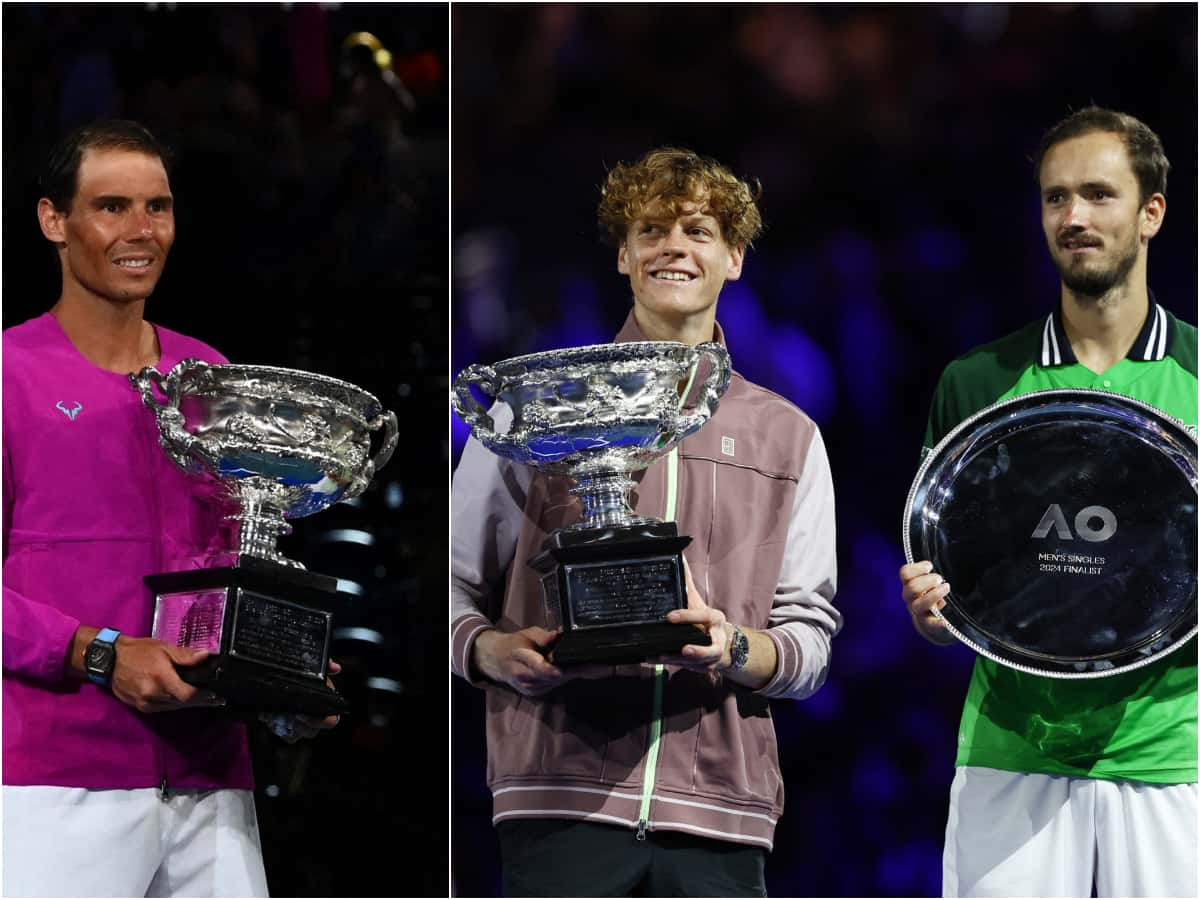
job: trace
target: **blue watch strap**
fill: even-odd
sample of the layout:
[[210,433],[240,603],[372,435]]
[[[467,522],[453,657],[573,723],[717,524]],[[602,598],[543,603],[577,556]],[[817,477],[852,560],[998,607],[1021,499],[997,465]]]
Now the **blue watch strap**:
[[[113,645],[120,635],[119,631],[113,628],[105,627],[98,632],[92,643],[98,642]],[[107,686],[111,678],[111,671],[112,667],[110,663],[109,671],[103,674],[91,671],[86,672],[88,679],[94,683],[101,686]]]

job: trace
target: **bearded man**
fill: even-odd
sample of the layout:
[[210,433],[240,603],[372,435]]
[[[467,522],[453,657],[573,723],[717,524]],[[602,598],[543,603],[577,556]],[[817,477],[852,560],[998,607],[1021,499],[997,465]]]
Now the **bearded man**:
[[[1090,896],[1175,896],[1197,896],[1197,685],[1195,640],[1142,668],[1099,679],[1061,680],[1020,672],[977,658],[962,717],[943,857],[944,896]],[[1196,330],[1159,306],[1147,285],[1148,246],[1163,224],[1168,163],[1158,136],[1134,116],[1091,106],[1069,116],[1045,132],[1036,160],[1044,234],[1061,279],[1059,304],[1049,315],[1002,339],[972,350],[946,367],[935,393],[924,443],[931,448],[970,415],[998,401],[1045,389],[1090,389],[1117,392],[1145,402],[1195,428],[1197,420]],[[918,632],[937,645],[955,642],[935,610],[944,607],[950,587],[927,560],[901,567],[902,595]]]

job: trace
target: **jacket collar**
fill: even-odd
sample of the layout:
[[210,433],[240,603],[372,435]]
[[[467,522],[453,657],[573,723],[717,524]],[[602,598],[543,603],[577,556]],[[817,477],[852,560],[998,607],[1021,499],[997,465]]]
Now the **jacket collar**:
[[[643,332],[637,322],[632,309],[631,309],[622,327],[614,339],[614,343],[618,343],[649,340]],[[723,347],[727,348],[724,332],[719,323],[714,322],[714,340]]]
[[[1127,358],[1140,361],[1159,361],[1165,358],[1171,342],[1173,330],[1165,309],[1159,305],[1151,290],[1149,294],[1149,312],[1138,335],[1127,354]],[[1047,316],[1041,331],[1041,345],[1038,360],[1042,367],[1047,367],[1074,364],[1078,362],[1066,334],[1062,319],[1061,299],[1053,312]]]

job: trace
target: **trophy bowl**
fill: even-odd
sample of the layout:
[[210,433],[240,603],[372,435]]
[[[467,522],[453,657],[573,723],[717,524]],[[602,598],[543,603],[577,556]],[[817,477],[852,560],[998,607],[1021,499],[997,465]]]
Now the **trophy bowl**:
[[[491,366],[473,365],[462,371],[454,381],[453,407],[479,441],[494,454],[549,474],[573,477],[584,503],[584,519],[577,528],[647,520],[633,515],[623,499],[632,485],[629,473],[648,467],[712,417],[730,380],[729,354],[717,342],[690,346],[681,342],[645,342],[583,346],[514,357]],[[472,386],[510,407],[514,419],[506,432],[497,432],[492,417],[472,395]]]
[[1146,403],[1115,393],[1082,389],[1039,391],[991,405],[960,424],[926,455],[910,491],[904,513],[903,538],[906,561],[928,559],[952,587],[940,614],[951,633],[980,654],[1018,671],[1064,679],[1104,677],[1142,667],[1176,650],[1197,633],[1197,441],[1192,429]]
[[[370,394],[349,383],[303,371],[255,365],[212,365],[188,358],[164,374],[149,366],[129,379],[156,417],[161,446],[180,469],[217,485],[218,501],[240,526],[238,551],[231,564],[145,575],[143,580],[155,596],[151,636],[168,643],[210,652],[198,665],[178,667],[181,679],[225,697],[234,713],[301,713],[324,716],[345,711],[346,701],[327,681],[333,614],[326,608],[337,594],[337,578],[312,572],[276,551],[276,539],[292,530],[285,520],[314,514],[339,501],[359,496],[395,450],[398,433],[396,416]],[[371,456],[371,434],[383,428],[379,449]]]
[[[277,536],[291,532],[285,520],[307,516],[364,492],[375,472],[387,462],[397,444],[398,431],[395,413],[384,410],[376,397],[350,383],[303,371],[256,365],[212,365],[188,358],[164,374],[149,366],[129,379],[158,418],[161,445],[181,469],[216,480],[230,504],[231,517],[242,522],[239,553],[297,566],[274,549]],[[373,457],[370,452],[371,432],[384,428],[382,443]],[[158,400],[155,388],[166,398]]]
[[[635,514],[627,501],[634,482],[630,475],[663,457],[713,415],[729,383],[731,369],[727,351],[718,343],[630,342],[579,347],[520,356],[492,365],[470,365],[454,381],[454,407],[484,447],[502,457],[552,475],[569,476],[584,508],[581,521],[552,532],[544,549],[528,562],[540,573],[548,627],[564,629],[549,657],[556,665],[583,662],[635,662],[658,654],[675,652],[686,644],[709,644],[710,636],[694,626],[667,623],[667,613],[686,606],[682,551],[692,539],[678,535],[675,523]],[[512,411],[512,422],[504,433],[470,391],[473,387],[506,405]]]

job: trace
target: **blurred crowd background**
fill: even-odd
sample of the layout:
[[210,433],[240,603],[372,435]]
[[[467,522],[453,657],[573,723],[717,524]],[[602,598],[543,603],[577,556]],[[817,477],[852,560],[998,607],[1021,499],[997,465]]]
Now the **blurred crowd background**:
[[146,317],[212,344],[234,361],[305,369],[353,382],[372,392],[399,417],[402,438],[391,461],[362,498],[297,522],[279,549],[314,570],[341,578],[332,655],[346,670],[336,680],[353,707],[336,730],[290,747],[256,726],[252,731],[258,810],[270,891],[281,896],[438,896],[446,891],[446,663],[441,649],[446,623],[446,437],[448,249],[448,9],[446,4],[262,4],[233,6],[147,3],[118,5],[5,4],[3,11],[3,323],[6,328],[47,311],[59,295],[59,266],[36,224],[37,177],[53,142],[75,126],[106,116],[138,119],[174,148],[177,240]]
[[[936,895],[957,722],[973,656],[963,648],[935,649],[915,635],[897,594],[901,520],[935,379],[948,360],[1049,310],[1058,284],[1043,244],[1030,159],[1043,128],[1091,101],[1137,114],[1161,135],[1172,163],[1166,224],[1151,246],[1150,283],[1160,301],[1188,322],[1196,322],[1196,8],[1194,4],[696,5],[259,4],[235,6],[154,3],[113,6],[6,3],[3,12],[3,326],[44,313],[58,296],[58,264],[36,226],[37,176],[52,142],[77,124],[109,115],[140,119],[175,148],[176,244],[147,316],[217,346],[234,361],[310,369],[364,386],[400,415],[401,446],[363,499],[298,522],[282,551],[342,580],[347,593],[337,614],[340,686],[355,708],[336,731],[293,747],[255,731],[256,797],[272,894],[302,896],[442,896],[446,890],[446,465],[461,453],[466,427],[446,420],[447,372],[529,351],[611,340],[630,307],[627,287],[593,221],[606,167],[667,142],[692,147],[762,181],[766,230],[718,307],[736,369],[798,403],[823,428],[838,495],[840,606],[846,616],[828,683],[808,702],[773,706],[789,801],[766,872],[774,896]],[[451,870],[459,896],[497,894],[498,858],[484,777],[483,694],[455,680],[450,688]]]
[[[840,584],[836,602],[845,615],[827,684],[807,702],[772,705],[788,799],[767,864],[767,889],[778,896],[941,896],[940,856],[961,706],[974,656],[965,647],[935,648],[915,634],[899,596],[902,510],[917,464],[931,393],[943,365],[967,350],[1048,313],[1057,298],[1057,278],[1045,249],[1031,159],[1043,130],[1074,109],[1093,102],[1136,114],[1160,134],[1172,164],[1165,225],[1150,247],[1149,280],[1158,300],[1187,322],[1196,323],[1197,12],[1194,4],[979,4],[939,5],[456,5],[452,6],[452,371],[522,353],[612,340],[630,306],[628,288],[594,222],[598,188],[608,167],[663,143],[691,147],[762,181],[766,232],[748,256],[742,280],[725,288],[718,309],[736,370],[793,400],[820,424],[829,450],[837,495]],[[452,687],[452,869],[460,896],[498,892],[498,856],[484,776],[483,693],[456,680]],[[452,458],[460,454],[467,428],[452,419]]]

